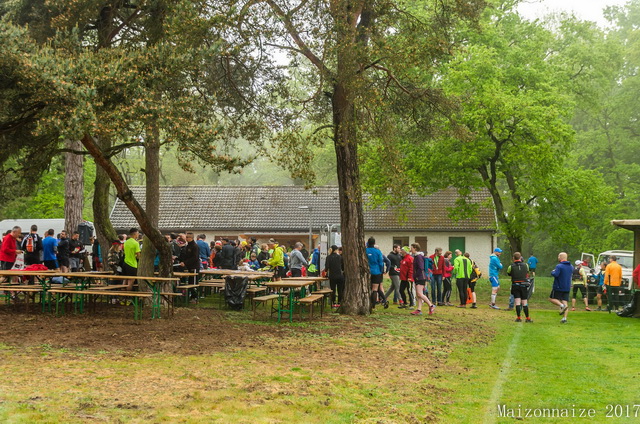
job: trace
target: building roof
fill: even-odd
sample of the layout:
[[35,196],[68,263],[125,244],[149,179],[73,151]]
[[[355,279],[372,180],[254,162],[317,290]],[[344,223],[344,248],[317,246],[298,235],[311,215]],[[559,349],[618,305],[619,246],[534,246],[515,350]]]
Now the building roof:
[[[159,227],[161,231],[186,230],[225,230],[245,232],[306,232],[309,228],[309,211],[298,207],[311,206],[311,220],[314,230],[328,224],[340,224],[338,186],[325,186],[306,191],[303,186],[162,186],[160,190]],[[413,207],[406,212],[406,221],[398,221],[398,210],[381,208],[371,209],[364,207],[365,231],[492,231],[495,227],[494,210],[486,206],[489,192],[479,191],[471,193],[472,202],[480,204],[478,215],[474,219],[451,220],[447,214],[459,197],[455,189],[451,188],[426,196],[411,195]],[[137,226],[135,219],[122,201],[117,199],[110,217],[115,228],[122,229]],[[135,186],[130,188],[143,207],[145,203],[145,187]]]

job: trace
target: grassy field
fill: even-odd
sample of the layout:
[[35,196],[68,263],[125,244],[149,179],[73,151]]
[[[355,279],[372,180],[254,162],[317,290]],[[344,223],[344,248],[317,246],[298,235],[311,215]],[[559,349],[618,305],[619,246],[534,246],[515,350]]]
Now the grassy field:
[[[539,279],[532,309],[534,324],[514,323],[515,313],[488,309],[488,282],[479,283],[479,310],[439,307],[435,316],[415,317],[398,308],[379,309],[369,318],[352,318],[332,314],[319,321],[277,325],[264,319],[253,321],[248,313],[214,309],[218,303],[207,300],[195,308],[178,308],[175,319],[133,323],[128,312],[121,315],[114,309],[95,315],[54,317],[0,307],[0,317],[5,324],[0,329],[0,421],[12,423],[149,422],[290,423],[442,423],[515,422],[519,419],[499,417],[498,406],[526,409],[569,408],[568,413],[580,414],[582,409],[594,408],[596,416],[589,418],[523,418],[531,422],[638,422],[633,405],[640,404],[637,350],[640,340],[640,320],[620,318],[611,313],[582,311],[570,313],[568,325],[560,325],[557,310],[546,301],[551,279]],[[606,418],[607,405],[629,405],[630,417]],[[508,294],[505,286],[499,297],[499,305],[506,305]]]

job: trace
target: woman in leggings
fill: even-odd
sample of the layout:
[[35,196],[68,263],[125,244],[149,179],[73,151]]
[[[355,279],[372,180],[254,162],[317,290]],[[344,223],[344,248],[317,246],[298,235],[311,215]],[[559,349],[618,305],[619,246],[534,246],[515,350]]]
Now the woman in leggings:
[[450,299],[452,291],[452,280],[451,282],[453,267],[451,261],[452,251],[447,251],[444,255],[443,280],[443,303],[447,306],[454,306],[450,303]]
[[426,283],[425,264],[425,259],[423,254],[420,250],[420,245],[414,242],[411,246],[411,253],[414,257],[413,268],[417,302],[416,303],[416,309],[410,313],[416,315],[422,315],[421,307],[423,303],[429,304],[429,316],[434,313],[435,306],[424,293]]

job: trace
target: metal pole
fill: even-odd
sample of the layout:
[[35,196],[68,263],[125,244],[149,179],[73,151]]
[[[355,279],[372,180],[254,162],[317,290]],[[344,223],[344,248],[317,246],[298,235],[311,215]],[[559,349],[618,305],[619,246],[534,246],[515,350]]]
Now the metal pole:
[[309,250],[311,254],[313,253],[312,238],[312,218],[311,214],[312,212],[312,208],[310,207],[308,208],[309,216]]

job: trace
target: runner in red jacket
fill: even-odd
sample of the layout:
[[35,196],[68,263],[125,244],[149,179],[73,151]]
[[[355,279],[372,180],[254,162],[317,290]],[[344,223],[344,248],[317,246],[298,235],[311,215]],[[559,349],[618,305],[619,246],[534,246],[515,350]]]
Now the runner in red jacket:
[[3,270],[8,270],[12,269],[16,260],[17,255],[23,253],[21,250],[17,249],[17,241],[22,232],[20,227],[15,226],[10,233],[6,234],[2,241],[2,245],[0,248],[0,268]]
[[[401,303],[399,308],[406,308],[410,305],[412,308],[415,303],[412,286],[413,280],[413,256],[409,254],[409,248],[405,245],[400,252],[402,259],[400,265],[400,289]],[[409,305],[407,302],[407,297],[409,300]],[[408,295],[404,293],[408,291]]]

